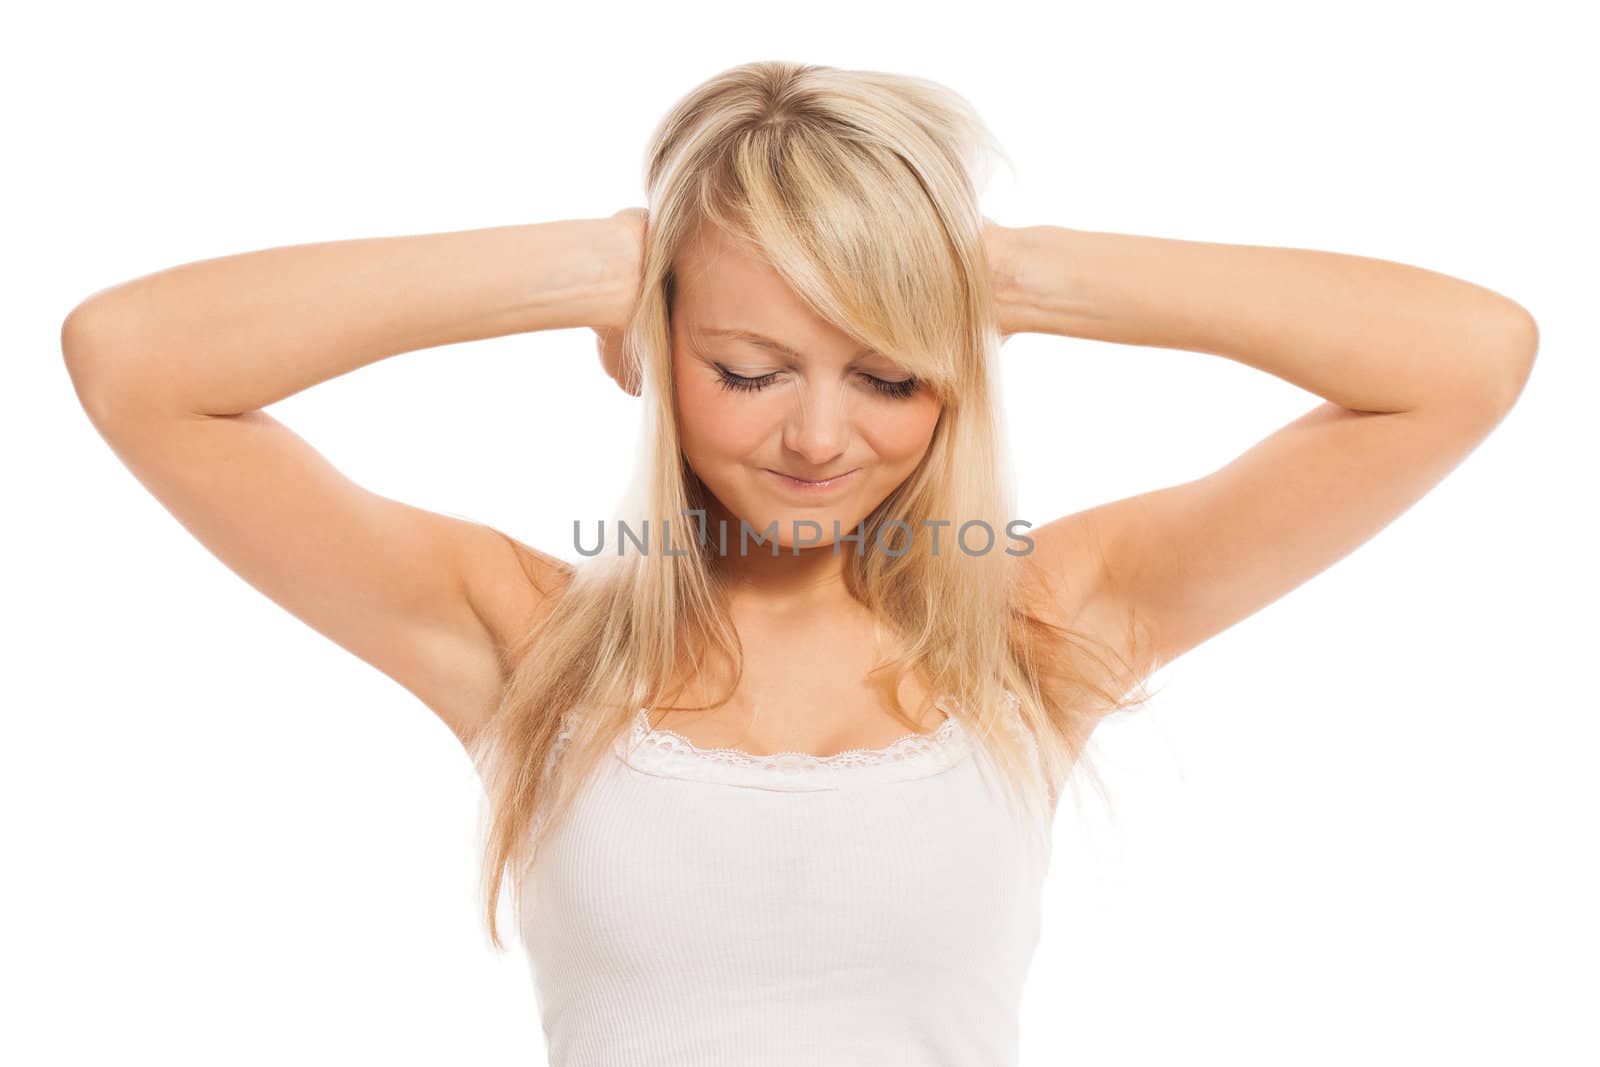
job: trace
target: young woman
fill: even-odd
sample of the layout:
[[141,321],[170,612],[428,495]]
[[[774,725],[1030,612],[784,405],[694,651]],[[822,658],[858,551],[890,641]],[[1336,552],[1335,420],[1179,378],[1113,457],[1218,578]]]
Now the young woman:
[[[989,135],[964,101],[938,85],[904,76],[770,61],[724,71],[677,103],[654,134],[647,158],[648,211],[465,232],[276,248],[177,267],[91,295],[64,322],[62,343],[81,403],[132,473],[211,551],[270,598],[405,686],[456,732],[484,775],[491,814],[484,869],[490,935],[508,870],[555,1064],[1009,1064],[1018,1054],[1017,1009],[1034,945],[1055,804],[1102,717],[1141,703],[1150,673],[1324,570],[1409,508],[1488,435],[1523,388],[1538,342],[1532,317],[1509,298],[1439,273],[1358,256],[990,223],[976,207]],[[642,403],[641,463],[614,517],[599,553],[572,564],[487,527],[397,503],[354,486],[262,408],[308,387],[400,352],[519,332],[592,327],[608,374]],[[1001,341],[1024,331],[1212,353],[1267,371],[1326,399],[1214,474],[1031,526],[1013,514],[993,387]]]

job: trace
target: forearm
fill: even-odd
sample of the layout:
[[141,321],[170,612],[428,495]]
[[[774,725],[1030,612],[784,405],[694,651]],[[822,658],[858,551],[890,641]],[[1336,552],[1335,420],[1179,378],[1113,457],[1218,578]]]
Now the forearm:
[[1537,345],[1537,330],[1525,309],[1498,293],[1456,278],[1401,263],[1325,251],[1199,242],[1039,226],[1014,231],[1011,272],[996,292],[1010,329],[1216,354],[1264,370],[1346,408],[1376,412],[1411,411],[1425,405],[1510,403],[1522,386]]
[[521,332],[592,325],[603,320],[620,297],[603,245],[610,233],[608,220],[580,219],[411,236],[371,238],[277,247],[191,263],[138,278],[92,295],[70,314],[62,330],[62,347],[84,402],[109,409],[226,415],[259,409],[321,382],[401,352]]

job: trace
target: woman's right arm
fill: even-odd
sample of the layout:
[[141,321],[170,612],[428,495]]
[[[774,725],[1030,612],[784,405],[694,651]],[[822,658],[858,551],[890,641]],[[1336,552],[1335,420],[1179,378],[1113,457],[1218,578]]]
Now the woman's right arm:
[[636,295],[639,234],[613,216],[404,237],[372,238],[273,248],[178,266],[97,292],[71,311],[61,329],[63,354],[78,397],[94,426],[139,481],[216,557],[280,606],[410,690],[466,742],[495,705],[504,676],[503,648],[569,576],[568,564],[524,545],[513,546],[489,527],[404,505],[355,485],[263,408],[311,386],[398,353],[488,337],[558,328],[615,328],[624,323]]

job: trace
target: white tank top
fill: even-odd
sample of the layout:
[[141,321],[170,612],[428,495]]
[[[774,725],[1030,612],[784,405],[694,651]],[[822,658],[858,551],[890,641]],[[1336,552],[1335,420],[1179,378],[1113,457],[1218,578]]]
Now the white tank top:
[[1028,821],[1007,798],[986,754],[953,716],[929,735],[910,734],[884,748],[820,757],[793,753],[762,757],[730,749],[700,749],[675,732],[652,728],[641,710],[542,850],[522,892],[538,904],[521,924],[552,1067],[800,1067],[1010,1066],[1017,1063],[1019,1002],[1040,929],[1040,889],[1050,861],[1050,829]]

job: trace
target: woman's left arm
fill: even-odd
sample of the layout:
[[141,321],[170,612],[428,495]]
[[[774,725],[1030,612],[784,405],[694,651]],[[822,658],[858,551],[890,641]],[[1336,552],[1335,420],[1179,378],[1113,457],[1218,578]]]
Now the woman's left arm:
[[1273,374],[1327,401],[1280,428],[1227,465],[1196,480],[1117,500],[1043,525],[1034,531],[1036,567],[1080,575],[1085,546],[1095,546],[1105,560],[1090,584],[1102,617],[1139,619],[1154,636],[1153,664],[1158,667],[1279,598],[1363,544],[1433,488],[1493,430],[1518,397],[1534,363],[1539,331],[1527,309],[1499,293],[1453,277],[1396,262],[1317,250],[1209,243],[1041,226],[1017,229],[988,224],[986,233],[1002,335],[1036,332],[1220,355]]

